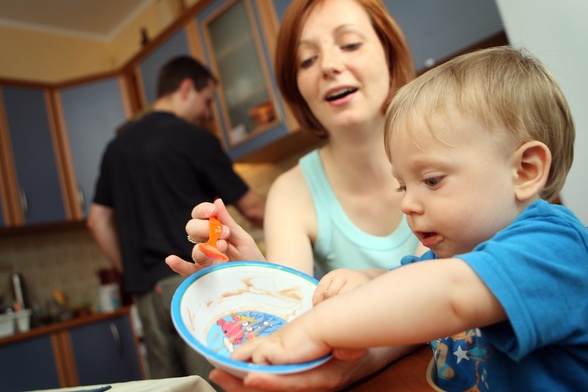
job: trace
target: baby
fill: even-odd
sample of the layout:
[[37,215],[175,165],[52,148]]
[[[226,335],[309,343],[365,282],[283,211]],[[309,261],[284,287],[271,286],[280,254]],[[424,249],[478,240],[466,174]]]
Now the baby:
[[540,391],[575,390],[588,381],[588,229],[565,207],[547,203],[560,192],[573,160],[574,125],[567,103],[555,80],[540,62],[520,50],[502,46],[463,55],[433,69],[399,90],[386,113],[385,142],[393,173],[404,195],[401,207],[414,233],[430,251],[420,257],[406,256],[399,268],[389,271],[335,270],[322,279],[315,294],[315,307],[268,337],[256,338],[233,352],[234,359],[266,364],[296,363],[315,359],[336,349],[354,351],[371,347],[414,344],[430,341],[434,349],[437,385],[446,390]]

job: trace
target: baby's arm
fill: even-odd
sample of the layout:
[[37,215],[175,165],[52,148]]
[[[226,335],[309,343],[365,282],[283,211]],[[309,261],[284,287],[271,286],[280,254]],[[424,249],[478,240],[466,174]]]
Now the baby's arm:
[[394,346],[420,343],[444,336],[449,336],[467,329],[489,325],[505,320],[506,314],[498,301],[478,276],[462,259],[443,259],[420,262],[393,270],[353,290],[322,302],[267,337],[256,338],[244,344],[233,352],[232,359],[274,364],[297,363],[314,359],[331,352],[333,348],[356,349],[383,346]]
[[313,306],[329,298],[352,290],[368,282],[372,279],[383,274],[387,271],[382,269],[354,270],[341,268],[332,271],[326,274],[320,281],[315,291],[313,298]]

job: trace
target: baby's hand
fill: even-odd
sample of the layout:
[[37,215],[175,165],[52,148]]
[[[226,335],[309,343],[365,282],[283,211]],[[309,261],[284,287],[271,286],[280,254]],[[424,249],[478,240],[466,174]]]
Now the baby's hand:
[[329,298],[352,290],[368,282],[371,279],[361,271],[348,269],[336,269],[326,274],[320,281],[315,291],[313,298],[313,306]]
[[302,315],[269,335],[261,337],[257,337],[246,341],[232,352],[231,358],[240,361],[252,362],[256,364],[267,365],[274,365],[300,363],[316,359],[329,353],[331,348],[316,338],[313,333],[312,322],[312,317]]

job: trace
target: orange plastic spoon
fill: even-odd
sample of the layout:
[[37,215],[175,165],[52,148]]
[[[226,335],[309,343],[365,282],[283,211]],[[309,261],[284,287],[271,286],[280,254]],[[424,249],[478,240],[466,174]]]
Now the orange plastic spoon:
[[216,246],[217,239],[218,239],[222,232],[222,224],[215,217],[210,217],[209,222],[210,222],[209,229],[209,238],[207,242],[198,244],[198,248],[209,258],[215,260],[228,261],[228,257],[224,254],[220,252]]

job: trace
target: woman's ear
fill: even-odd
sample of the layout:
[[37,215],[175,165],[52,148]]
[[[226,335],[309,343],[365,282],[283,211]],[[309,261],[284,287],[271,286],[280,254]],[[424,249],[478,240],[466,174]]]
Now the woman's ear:
[[514,155],[515,175],[514,181],[516,198],[520,201],[525,201],[537,196],[544,187],[547,181],[550,169],[552,159],[550,150],[544,143],[537,141],[532,141],[524,144],[518,148]]

